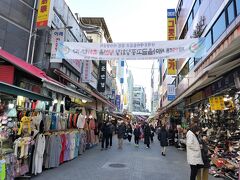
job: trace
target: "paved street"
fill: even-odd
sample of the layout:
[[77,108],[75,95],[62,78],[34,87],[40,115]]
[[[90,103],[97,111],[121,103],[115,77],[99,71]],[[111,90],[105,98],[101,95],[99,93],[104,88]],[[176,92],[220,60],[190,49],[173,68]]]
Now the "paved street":
[[[48,180],[52,179],[65,180],[77,180],[81,179],[86,180],[188,180],[190,171],[188,166],[186,162],[186,152],[180,151],[173,147],[169,147],[167,153],[166,157],[161,156],[159,143],[155,141],[155,143],[151,145],[151,149],[146,149],[142,141],[139,148],[135,147],[133,143],[129,143],[125,140],[123,150],[118,150],[115,142],[114,146],[108,150],[100,151],[100,146],[95,147],[76,159],[69,162],[63,164],[57,168],[44,171],[43,173],[32,179],[37,180]],[[125,166],[120,168],[113,167],[109,167],[110,164],[121,164]],[[215,179],[212,177],[210,177],[210,180]]]

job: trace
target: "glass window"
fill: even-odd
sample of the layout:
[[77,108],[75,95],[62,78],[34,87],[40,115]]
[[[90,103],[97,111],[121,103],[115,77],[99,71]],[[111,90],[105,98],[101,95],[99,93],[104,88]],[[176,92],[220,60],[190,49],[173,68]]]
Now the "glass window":
[[236,0],[237,13],[238,14],[240,14],[240,1],[238,0]]
[[188,62],[189,66],[189,71],[191,71],[193,69],[194,65],[194,58],[190,58],[188,61],[190,62]]
[[193,20],[193,16],[192,12],[191,12],[187,22],[188,23],[188,27],[191,27]]
[[226,28],[226,24],[225,13],[223,12],[215,23],[212,29],[213,33],[213,42],[217,42],[216,41],[222,34],[225,30]]
[[228,23],[230,24],[235,18],[234,4],[233,0],[229,5],[227,9],[228,19]]
[[211,47],[212,45],[212,38],[211,29],[206,36],[205,41],[206,50],[208,51]]
[[194,18],[200,6],[200,0],[196,0],[194,5],[193,8],[193,12]]

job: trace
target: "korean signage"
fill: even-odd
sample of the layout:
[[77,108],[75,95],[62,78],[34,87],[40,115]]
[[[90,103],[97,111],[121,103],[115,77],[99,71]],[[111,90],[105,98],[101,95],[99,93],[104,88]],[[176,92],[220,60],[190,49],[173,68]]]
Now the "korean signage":
[[217,96],[209,98],[209,101],[211,110],[224,110],[225,107],[224,102],[223,96]]
[[100,61],[99,64],[99,77],[97,86],[97,90],[100,92],[105,92],[106,80],[106,61]]
[[175,85],[171,84],[168,84],[167,87],[167,97],[168,101],[171,101],[175,99],[176,95],[176,90]]
[[198,57],[202,57],[205,53],[205,38],[198,38],[200,39],[194,38],[196,39],[170,40],[172,41],[147,42],[125,43],[94,43],[72,42],[64,42],[58,46],[57,54],[57,58],[68,59],[96,60],[111,60],[118,59],[133,60],[146,59],[173,58],[181,58]]
[[118,110],[122,109],[121,108],[121,96],[120,95],[116,95],[116,105]]
[[37,20],[36,27],[39,28],[51,27],[51,20],[52,20],[51,16],[53,12],[53,5],[52,1],[54,0],[39,0],[38,12],[37,16]]
[[112,66],[112,77],[115,78],[116,78],[117,67],[116,66]]
[[176,75],[177,73],[177,63],[175,59],[168,59],[167,64],[167,71],[168,75]]
[[64,42],[64,29],[58,29],[60,30],[56,29],[58,30],[53,30],[52,33],[51,40],[52,44],[51,51],[51,61],[49,62],[56,61],[55,58],[56,60],[56,54],[58,46],[60,42]]
[[90,60],[86,61],[84,61],[83,64],[83,71],[82,78],[82,82],[88,83],[91,82],[92,78],[92,73],[91,75],[92,69],[92,61]]
[[[168,9],[167,12],[167,39],[170,40],[176,40],[176,22],[175,9]],[[167,62],[167,71],[168,75],[176,75],[177,73],[177,64],[176,59],[168,59]]]
[[82,71],[83,61],[79,59],[67,59],[66,61],[80,73],[82,73]]

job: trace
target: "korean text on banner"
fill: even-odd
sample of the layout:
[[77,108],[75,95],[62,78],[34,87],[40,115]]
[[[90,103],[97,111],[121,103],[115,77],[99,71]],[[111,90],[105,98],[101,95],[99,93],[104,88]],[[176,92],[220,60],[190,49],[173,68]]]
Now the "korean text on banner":
[[120,59],[131,60],[148,59],[153,59],[170,58],[168,59],[177,58],[204,57],[202,56],[206,53],[205,42],[205,38],[195,38],[191,39],[186,39],[166,41],[152,42],[146,42],[124,43],[94,43],[72,42],[64,42],[63,44],[59,44],[57,52],[57,58],[68,59],[96,60],[113,60]]
[[82,78],[82,82],[88,83],[91,82],[92,78],[92,73],[91,75],[92,69],[92,61],[90,60],[86,61],[84,61],[83,64],[83,71]]
[[[175,9],[168,9],[167,12],[167,39],[170,40],[176,40],[176,18]],[[167,62],[167,74],[170,75],[176,75],[177,73],[177,64],[176,59],[168,59]]]
[[[64,30],[62,29],[57,29],[52,31],[51,40],[52,44],[51,53],[51,57],[50,62],[54,62],[59,61],[56,58],[56,54],[58,46],[58,45],[60,42],[64,42]],[[61,62],[61,59],[60,60]]]
[[39,28],[51,27],[51,16],[53,12],[53,3],[52,1],[54,0],[40,0],[39,3],[37,18],[36,27]]
[[223,96],[217,96],[209,98],[210,107],[212,111],[215,110],[223,110],[225,109],[224,100]]
[[174,84],[168,84],[167,87],[167,95],[168,101],[171,101],[175,99],[176,95],[176,89]]

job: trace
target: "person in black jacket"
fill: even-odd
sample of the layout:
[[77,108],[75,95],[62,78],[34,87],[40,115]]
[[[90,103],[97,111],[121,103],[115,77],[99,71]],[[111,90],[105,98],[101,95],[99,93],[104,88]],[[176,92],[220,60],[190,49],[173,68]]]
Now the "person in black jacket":
[[199,138],[199,141],[201,149],[202,159],[204,164],[202,168],[198,170],[197,177],[197,179],[201,179],[206,180],[208,179],[209,170],[210,166],[210,158],[209,151],[207,143],[208,143],[208,140],[206,136],[201,137],[203,138]]
[[140,128],[139,125],[136,125],[135,129],[134,130],[134,136],[135,146],[139,147],[137,146],[139,146],[139,141],[141,134]]
[[150,125],[151,133],[151,137],[150,135],[151,141],[152,144],[154,140],[154,138],[153,140],[154,136],[155,130],[153,126],[154,125]]
[[131,142],[132,136],[132,132],[133,132],[131,124],[128,124],[127,129],[127,137],[129,142]]
[[162,126],[160,131],[158,135],[158,139],[160,142],[161,148],[162,146],[162,156],[165,156],[166,154],[166,146],[168,146],[168,134],[165,126],[166,125]]
[[125,124],[122,120],[122,123],[121,121],[117,129],[118,144],[118,149],[122,149],[124,134],[125,136],[126,130]]
[[148,145],[147,146],[146,148],[150,148],[150,141],[151,131],[150,127],[148,123],[146,123],[144,127],[144,144]]
[[109,144],[109,140],[110,128],[109,124],[105,121],[102,125],[101,129],[102,135],[102,149],[100,150],[103,150],[104,148],[104,143],[105,145],[105,149],[109,149],[108,148]]

